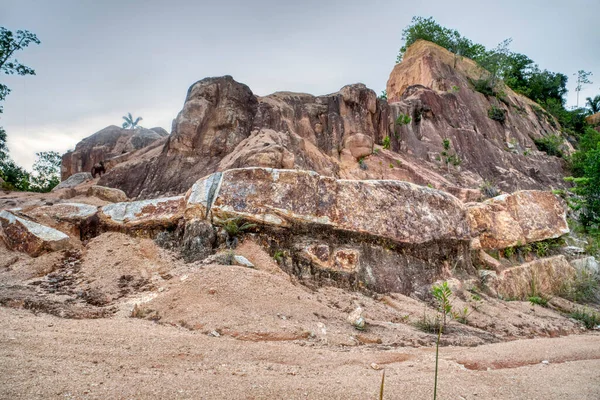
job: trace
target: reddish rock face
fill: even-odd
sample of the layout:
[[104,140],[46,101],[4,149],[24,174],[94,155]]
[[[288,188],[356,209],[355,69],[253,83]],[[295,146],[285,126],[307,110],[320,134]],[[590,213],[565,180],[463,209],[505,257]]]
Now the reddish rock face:
[[[121,189],[131,198],[153,198],[184,193],[201,176],[234,168],[257,167],[309,170],[338,179],[386,179],[403,180],[448,191],[467,201],[478,198],[475,192],[486,180],[508,192],[524,189],[544,189],[563,187],[564,160],[538,152],[532,140],[551,134],[561,134],[555,120],[547,117],[533,102],[506,89],[502,100],[476,92],[472,83],[483,73],[472,60],[458,58],[433,43],[419,41],[408,49],[402,62],[392,70],[388,84],[388,101],[377,99],[375,92],[360,84],[348,85],[329,95],[317,96],[301,93],[277,92],[264,97],[255,96],[247,86],[237,82],[230,76],[203,79],[190,86],[183,108],[174,121],[172,135],[127,156],[113,158],[120,163],[110,169],[98,184]],[[488,117],[491,106],[504,110],[507,119],[500,123]],[[450,140],[450,149],[443,149],[444,139]]]
[[[401,63],[394,67],[387,84],[387,93],[392,121],[402,114],[411,118],[410,124],[396,124],[400,153],[410,152],[420,158],[439,157],[443,149],[443,139],[451,140],[452,151],[459,155],[461,169],[473,172],[477,180],[489,180],[507,192],[522,189],[547,189],[551,187],[564,187],[564,160],[538,152],[533,140],[552,134],[562,135],[555,119],[546,116],[534,102],[515,93],[508,87],[503,88],[505,95],[501,100],[475,91],[473,83],[482,77],[483,71],[473,60],[458,57],[437,45],[424,41],[418,41],[407,50]],[[502,122],[492,120],[487,114],[492,106],[505,111],[506,120]],[[566,152],[573,150],[565,140]],[[438,162],[443,164],[443,155]]]
[[116,161],[111,159],[123,158],[124,155],[143,148],[150,145],[163,137],[165,132],[163,128],[153,128],[157,131],[143,128],[133,129],[124,129],[111,125],[99,131],[78,143],[74,151],[68,152],[62,156],[61,175],[61,180],[65,180],[74,174],[82,172],[89,173],[95,164],[103,160],[108,168],[112,167],[123,160]]
[[212,175],[197,182],[187,195],[186,218],[210,216],[218,220],[239,217],[269,225],[287,227],[297,224],[314,224],[389,239],[395,242],[416,244],[445,240],[457,240],[468,241],[470,236],[466,222],[466,209],[460,201],[447,193],[399,181],[364,181],[338,180],[307,171],[246,168],[226,171]]
[[566,216],[565,209],[559,198],[550,192],[536,191],[520,191],[509,195],[503,195],[493,198],[481,203],[468,204],[468,219],[471,231],[479,246],[484,249],[501,249],[516,246],[547,239],[559,237],[569,232]]
[[54,251],[63,249],[69,247],[69,236],[55,229],[18,217],[7,211],[0,211],[0,225],[2,229],[1,235],[8,248],[17,251],[23,252],[35,257],[47,251]]

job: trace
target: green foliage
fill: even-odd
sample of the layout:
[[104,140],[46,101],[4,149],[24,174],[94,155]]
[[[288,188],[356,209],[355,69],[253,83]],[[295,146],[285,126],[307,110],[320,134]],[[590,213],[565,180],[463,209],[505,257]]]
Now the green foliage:
[[396,61],[400,63],[407,48],[415,42],[420,39],[426,40],[437,44],[458,55],[473,59],[477,59],[485,50],[484,46],[474,43],[470,40],[460,35],[458,31],[446,28],[440,25],[431,17],[427,18],[415,16],[411,19],[411,24],[402,31],[402,39],[405,44],[401,47]]
[[11,159],[8,158],[0,162],[0,176],[5,182],[3,186],[4,189],[13,190],[26,191],[30,191],[30,181],[31,177],[29,172],[19,166]]
[[[31,68],[21,63],[13,57],[15,53],[27,47],[32,43],[39,44],[40,42],[36,35],[26,30],[18,30],[14,33],[0,26],[0,72],[9,75],[35,75],[35,71]],[[6,145],[6,131],[0,126],[0,153],[1,173],[3,177],[8,175],[10,182],[6,181],[8,186],[21,190],[25,190],[25,177],[26,171],[19,167],[12,161],[8,159],[8,149]],[[0,83],[0,114],[4,113],[1,102],[5,100],[11,90],[7,85]]]
[[492,119],[501,123],[504,123],[506,118],[506,110],[497,107],[493,105],[488,110],[488,117]]
[[241,218],[237,217],[235,218],[231,218],[225,221],[223,228],[231,238],[235,237],[247,230],[256,227],[256,224],[252,223],[244,222]]
[[473,85],[475,90],[487,96],[495,96],[496,94],[495,88],[492,85],[490,80],[488,79],[482,78],[471,82]]
[[528,299],[529,302],[533,305],[539,305],[543,307],[547,307],[548,303],[548,299],[544,297],[538,296],[530,296]]
[[410,124],[411,120],[411,118],[409,115],[401,113],[397,118],[395,122],[397,126],[398,125],[401,126]]
[[387,100],[387,91],[385,90],[383,90],[378,98],[383,100]]
[[578,309],[571,313],[570,317],[575,319],[584,323],[585,327],[588,329],[593,329],[600,324],[600,315],[594,311],[584,308],[582,309]]
[[283,251],[276,251],[273,256],[273,257],[279,264],[282,261],[285,254]]
[[367,164],[366,164],[364,156],[362,157],[360,157],[358,161],[359,167],[362,170],[367,170],[368,168]]
[[46,152],[42,152],[36,153],[37,159],[33,166],[34,173],[31,177],[31,190],[38,192],[50,192],[54,187],[60,183],[60,173],[61,157],[59,153],[54,151],[48,151]]
[[460,87],[459,87],[455,85],[454,84],[450,90],[450,93],[458,93],[460,91]]
[[586,105],[589,110],[589,113],[592,114],[599,113],[600,111],[600,95],[596,95],[594,98],[588,97],[586,99]]
[[447,316],[452,314],[452,305],[450,299],[452,295],[452,290],[448,287],[448,283],[445,281],[439,285],[432,286],[432,295],[435,300],[437,305],[437,309],[439,313],[442,317],[442,327],[445,328],[447,321]]
[[445,138],[447,139],[443,139],[442,144],[444,150],[440,154],[448,169],[450,164],[457,166],[463,162],[460,158],[452,148],[450,139]]
[[515,253],[515,251],[516,251],[514,247],[507,247],[509,248],[505,248],[503,252],[504,252],[504,257],[508,259],[512,257]]
[[127,116],[123,116],[123,118],[125,122],[121,126],[125,129],[129,128],[130,129],[135,129],[143,118],[142,117],[138,117],[135,119],[133,118],[131,113],[128,113]]
[[573,172],[575,177],[569,179],[576,185],[571,191],[579,196],[569,204],[579,213],[579,220],[586,232],[598,235],[600,235],[600,133],[588,127],[580,141],[580,148],[571,158]]
[[391,143],[390,137],[389,136],[385,136],[382,143],[383,147],[383,148],[387,150],[390,149]]
[[557,135],[551,134],[547,136],[539,139],[534,139],[534,142],[538,150],[545,152],[549,155],[559,157],[563,157],[563,153],[561,149],[563,142],[563,138]]

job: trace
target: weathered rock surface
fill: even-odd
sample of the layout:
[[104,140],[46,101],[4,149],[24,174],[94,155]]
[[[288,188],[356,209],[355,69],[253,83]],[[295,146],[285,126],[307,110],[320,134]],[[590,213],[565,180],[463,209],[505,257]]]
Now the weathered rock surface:
[[[437,45],[420,40],[408,48],[401,62],[394,67],[387,84],[387,93],[392,121],[402,114],[411,117],[411,123],[395,125],[397,136],[393,138],[393,148],[402,153],[409,152],[422,159],[437,157],[443,150],[442,141],[448,138],[461,161],[461,169],[472,172],[477,180],[487,180],[493,182],[506,191],[525,189],[547,189],[551,187],[564,187],[564,160],[538,152],[533,140],[553,134],[562,135],[557,122],[532,101],[515,93],[508,87],[503,88],[505,95],[502,100],[475,91],[473,83],[487,74],[473,60],[457,56]],[[488,110],[493,106],[504,110],[506,119],[503,123],[489,118]],[[573,149],[565,142],[567,153]]]
[[296,223],[322,225],[335,229],[361,233],[384,238],[400,243],[412,243],[416,244],[440,240],[468,240],[470,236],[466,222],[466,209],[460,201],[447,193],[399,181],[364,181],[338,180],[307,171],[260,168],[243,168],[217,173],[202,179],[195,183],[187,197],[186,216],[201,218],[209,213],[218,220],[241,216],[248,220],[281,227],[288,227]]
[[[485,284],[496,292],[501,297],[505,299],[524,300],[531,296],[537,296],[541,295],[548,296],[559,293],[564,284],[568,283],[573,277],[575,273],[575,269],[563,255],[552,257],[537,260],[504,270],[496,275],[492,274],[488,275]],[[535,287],[535,293],[532,292]]]
[[115,203],[120,202],[126,202],[128,199],[125,193],[121,190],[113,188],[110,188],[98,185],[93,185],[88,189],[87,194],[89,196],[94,196],[106,201]]
[[59,184],[52,189],[52,191],[57,191],[57,190],[73,188],[83,183],[93,179],[91,172],[79,172],[69,176]]
[[[183,193],[201,176],[229,169],[256,166],[283,169],[313,170],[322,175],[347,179],[388,179],[405,180],[446,190],[473,198],[473,193],[458,191],[462,189],[477,190],[486,179],[506,191],[563,187],[564,161],[536,150],[533,140],[552,134],[561,134],[556,122],[531,101],[507,89],[502,101],[488,97],[474,90],[471,81],[479,79],[482,73],[472,60],[455,58],[451,53],[431,43],[420,41],[409,48],[402,62],[395,67],[388,84],[388,101],[377,99],[375,92],[360,84],[347,85],[334,94],[317,96],[301,93],[277,92],[267,96],[255,96],[247,86],[235,81],[229,76],[203,79],[190,87],[182,110],[174,121],[172,134],[151,145],[152,151],[128,155],[126,160],[110,170],[100,181],[101,185],[120,188],[131,198],[149,198]],[[451,141],[450,152],[460,166],[447,165],[442,155],[444,138]],[[488,118],[488,110],[493,106],[506,110],[506,120],[502,123]],[[410,121],[395,122],[402,113]],[[390,142],[382,149],[386,136]]]
[[600,273],[600,262],[596,258],[592,256],[576,259],[570,261],[571,265],[578,271],[584,271],[588,273],[596,274]]
[[185,202],[182,196],[130,202],[115,203],[104,206],[100,209],[99,215],[100,223],[110,230],[133,232],[146,236],[153,236],[160,231],[174,227],[183,216]]
[[82,140],[77,145],[74,151],[68,152],[63,155],[61,169],[61,179],[64,180],[74,174],[81,172],[90,172],[94,164],[104,161],[109,169],[115,164],[110,162],[111,159],[143,148],[150,145],[165,136],[163,131],[150,130],[145,128],[129,129],[123,129],[117,126],[111,125]]
[[559,198],[550,192],[538,191],[521,191],[508,195],[503,195],[493,198],[481,203],[471,203],[467,205],[468,211],[468,219],[471,231],[479,247],[486,249],[501,249],[516,246],[547,239],[559,237],[569,232],[565,209]]
[[60,203],[55,205],[37,207],[23,213],[29,218],[39,223],[56,229],[74,238],[79,239],[81,235],[80,225],[89,218],[94,216],[98,211],[98,207],[86,204],[76,203]]
[[0,225],[2,229],[2,238],[8,248],[17,251],[23,252],[35,257],[47,251],[54,251],[63,249],[69,246],[69,236],[55,229],[21,218],[7,211],[0,211]]

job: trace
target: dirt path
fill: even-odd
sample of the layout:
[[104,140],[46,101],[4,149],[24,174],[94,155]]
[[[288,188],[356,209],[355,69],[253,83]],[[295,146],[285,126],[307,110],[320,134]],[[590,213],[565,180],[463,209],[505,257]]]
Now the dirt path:
[[[128,399],[150,398],[237,399],[376,399],[382,371],[373,369],[371,364],[375,363],[386,371],[385,399],[431,399],[435,350],[431,347],[386,349],[362,346],[349,349],[325,347],[305,341],[291,342],[248,342],[225,337],[211,337],[196,331],[156,324],[150,321],[126,318],[87,320],[69,320],[23,310],[0,308],[0,397],[4,399],[37,398],[79,398]],[[470,347],[443,347],[441,351],[439,399],[600,399],[600,334],[595,333],[550,339],[532,339]]]

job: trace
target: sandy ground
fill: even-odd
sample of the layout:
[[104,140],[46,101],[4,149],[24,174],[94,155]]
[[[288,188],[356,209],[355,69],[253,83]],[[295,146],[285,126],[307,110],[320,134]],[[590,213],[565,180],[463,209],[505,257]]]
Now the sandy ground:
[[[34,315],[29,311],[0,308],[0,396],[5,399],[62,398],[160,399],[171,398],[220,399],[377,399],[382,370],[373,370],[372,363],[386,371],[385,399],[432,399],[434,368],[434,349],[429,347],[386,350],[357,347],[346,349],[306,345],[301,342],[249,342],[226,337],[211,337],[198,332],[137,319],[69,320],[44,314]],[[556,338],[523,340],[466,348],[443,347],[441,351],[439,399],[600,399],[600,334],[588,334]]]
[[[178,254],[158,247],[153,241],[110,231],[65,251],[46,254],[35,258],[0,247],[0,399],[60,398],[141,399],[189,398],[203,399],[377,399],[382,373],[386,371],[385,399],[432,399],[435,358],[435,336],[416,327],[424,316],[433,317],[436,312],[431,303],[396,293],[370,295],[331,287],[309,288],[281,271],[276,261],[255,242],[249,233],[234,252],[249,259],[257,268],[184,262]],[[564,315],[573,304],[556,296],[546,308],[519,301],[502,301],[456,283],[452,303],[457,310],[468,308],[467,324],[451,321],[442,339],[438,399],[600,399],[600,332],[583,330],[581,324]],[[16,198],[0,197],[0,207],[13,204],[32,206],[55,200],[57,195],[20,195]],[[346,318],[359,306],[367,322],[365,331],[356,330]],[[87,199],[93,205],[99,200]]]

